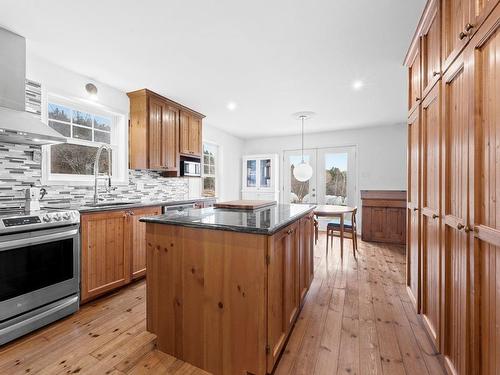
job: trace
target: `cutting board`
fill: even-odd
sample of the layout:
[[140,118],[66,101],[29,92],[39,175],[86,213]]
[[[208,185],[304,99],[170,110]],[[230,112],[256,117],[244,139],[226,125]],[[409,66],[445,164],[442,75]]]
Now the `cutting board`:
[[277,204],[275,201],[265,200],[233,200],[235,201],[230,201],[215,203],[214,206],[216,208],[235,209],[246,210],[252,210],[270,206]]

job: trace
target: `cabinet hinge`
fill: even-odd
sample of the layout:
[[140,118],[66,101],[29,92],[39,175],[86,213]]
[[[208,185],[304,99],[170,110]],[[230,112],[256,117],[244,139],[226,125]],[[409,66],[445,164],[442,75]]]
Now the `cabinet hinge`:
[[270,346],[268,345],[267,344],[265,348],[266,354],[270,354]]

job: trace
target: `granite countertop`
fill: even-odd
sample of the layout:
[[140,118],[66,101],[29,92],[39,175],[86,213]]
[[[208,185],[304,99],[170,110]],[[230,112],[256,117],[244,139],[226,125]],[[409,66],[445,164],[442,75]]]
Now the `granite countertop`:
[[[106,206],[104,201],[100,206],[95,206],[72,202],[52,203],[48,202],[41,208],[68,209],[77,210],[81,213],[106,211],[127,209],[134,208],[158,206],[168,206],[186,204],[206,201],[216,199],[211,197],[200,197],[198,198],[194,198],[182,200],[168,201],[156,200],[134,201],[125,204],[113,205],[113,204]],[[112,199],[109,203],[113,203]]]
[[166,213],[162,215],[146,217],[139,219],[144,222],[183,226],[196,228],[222,230],[260,234],[271,235],[305,215],[313,210],[316,205],[292,204],[279,204],[255,210],[243,210],[212,208],[196,209],[188,209],[181,212],[174,211]]

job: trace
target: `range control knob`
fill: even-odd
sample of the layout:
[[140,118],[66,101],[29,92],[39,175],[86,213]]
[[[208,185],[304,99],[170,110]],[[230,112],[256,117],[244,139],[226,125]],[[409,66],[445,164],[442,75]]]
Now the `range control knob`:
[[66,211],[63,215],[63,219],[65,220],[69,220],[71,217],[69,213],[67,212]]
[[42,219],[44,222],[49,222],[51,221],[51,217],[50,216],[46,214],[46,215],[43,216]]
[[54,220],[58,221],[62,221],[60,220],[62,219],[60,214],[58,213],[53,216]]

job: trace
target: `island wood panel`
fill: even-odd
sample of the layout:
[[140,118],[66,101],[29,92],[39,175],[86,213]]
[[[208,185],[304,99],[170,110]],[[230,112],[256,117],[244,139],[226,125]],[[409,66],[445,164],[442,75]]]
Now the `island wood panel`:
[[470,370],[470,294],[470,268],[469,236],[464,230],[468,225],[468,198],[469,194],[468,145],[469,139],[468,126],[468,98],[470,94],[470,88],[464,62],[462,56],[450,67],[443,79],[443,185],[442,194],[444,214],[443,226],[444,254],[444,287],[445,291],[443,300],[444,312],[444,341],[442,350],[445,357],[445,365],[451,373],[462,374],[468,374]]
[[420,234],[420,150],[420,109],[413,112],[408,121],[408,155],[407,159],[408,165],[408,185],[407,220],[408,225],[407,234],[407,272],[406,283],[410,297],[417,311],[420,311]]
[[269,349],[267,359],[267,372],[271,373],[285,344],[286,340],[292,328],[300,308],[299,273],[299,227],[298,223],[294,223],[268,238],[268,257],[269,261],[268,270],[267,344]]
[[439,348],[440,331],[441,279],[441,261],[442,257],[441,250],[440,222],[441,208],[441,86],[436,84],[422,103],[422,161],[421,191],[422,221],[421,270],[422,274],[421,289],[421,310],[424,325],[436,348]]
[[267,236],[214,230],[208,230],[147,223],[147,313],[148,329],[157,334],[158,349],[215,374],[266,374],[266,256]]
[[473,269],[479,270],[473,273],[474,292],[473,309],[472,313],[474,323],[471,329],[472,345],[474,349],[473,366],[481,369],[481,374],[500,374],[500,205],[500,68],[500,5],[484,23],[466,50],[466,61],[473,77],[471,81],[473,85],[469,126],[474,142],[471,146],[475,149],[471,187],[470,202],[476,235],[474,246]]
[[425,98],[432,88],[440,78],[441,72],[441,18],[439,2],[438,0],[432,0],[430,7],[432,8],[426,20],[422,34],[421,49],[422,47],[422,97]]
[[136,208],[129,211],[131,226],[131,254],[132,278],[135,279],[144,276],[146,273],[146,224],[139,221],[141,217],[159,215],[163,212],[160,206],[154,207]]
[[112,211],[99,213],[85,214],[81,215],[81,300],[84,302],[125,284],[130,281],[130,236],[128,216],[124,211]]

